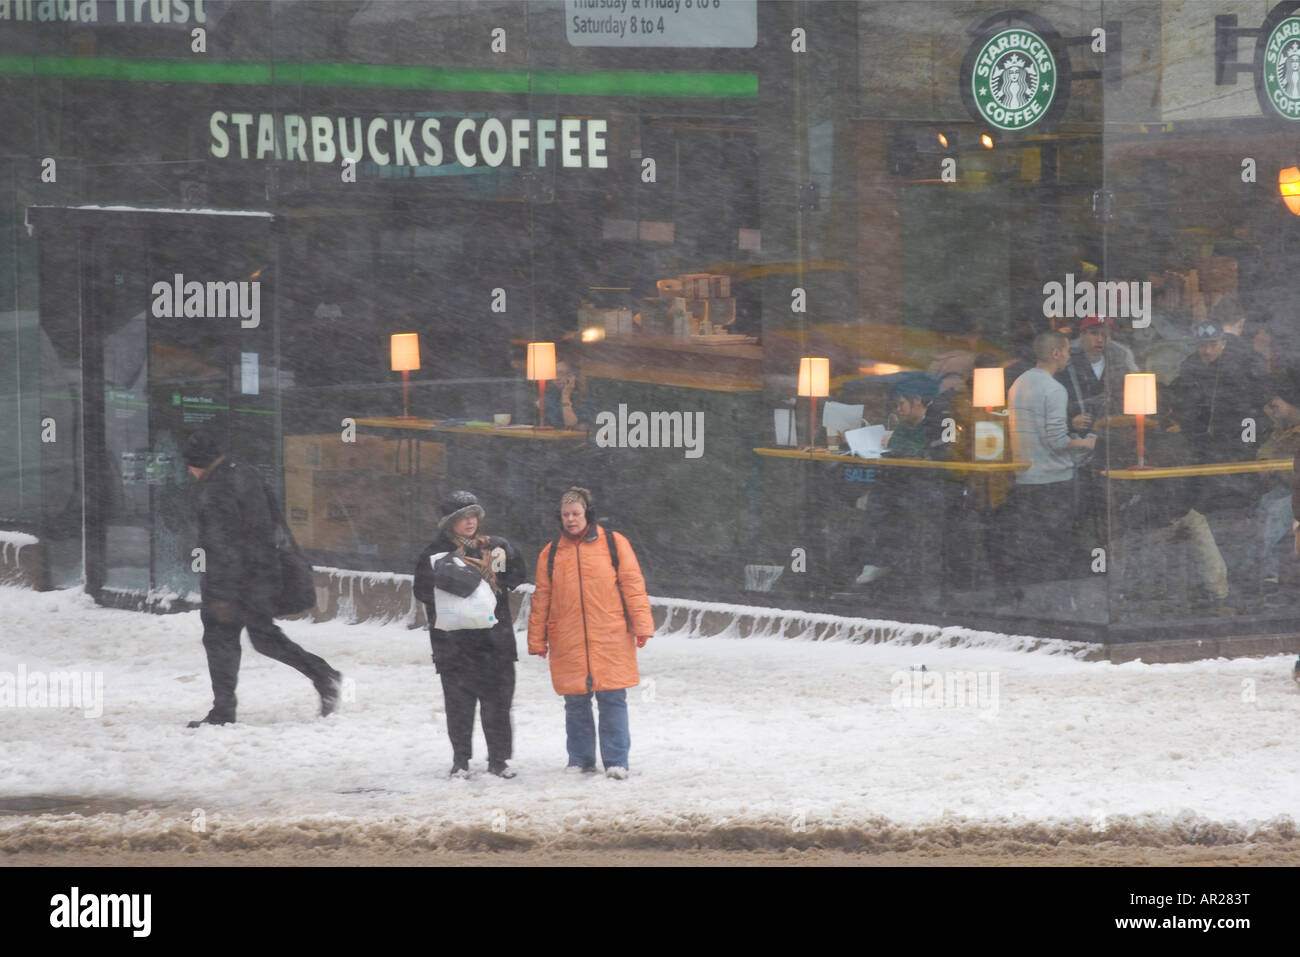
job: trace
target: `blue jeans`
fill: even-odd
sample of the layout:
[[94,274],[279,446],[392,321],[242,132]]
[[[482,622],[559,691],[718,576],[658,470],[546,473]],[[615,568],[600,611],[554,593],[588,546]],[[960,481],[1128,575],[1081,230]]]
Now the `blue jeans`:
[[[617,766],[627,768],[630,740],[627,711],[626,689],[593,692],[599,706],[599,738],[602,761],[606,769]],[[592,707],[592,694],[564,695],[565,701],[568,766],[595,767],[596,729],[593,724]]]
[[1256,513],[1260,531],[1260,554],[1259,577],[1277,577],[1279,573],[1279,562],[1277,546],[1290,532],[1293,518],[1291,505],[1292,497],[1290,488],[1277,488],[1271,490],[1262,497],[1256,509]]

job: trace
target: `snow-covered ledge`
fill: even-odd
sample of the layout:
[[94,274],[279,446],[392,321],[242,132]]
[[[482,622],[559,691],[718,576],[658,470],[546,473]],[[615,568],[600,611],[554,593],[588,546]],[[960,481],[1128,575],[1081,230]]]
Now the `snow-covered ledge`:
[[39,539],[35,536],[23,532],[0,530],[0,584],[20,585],[40,590],[47,589],[44,555]]
[[[959,627],[945,627],[772,608],[650,596],[657,634],[725,638],[776,637],[801,640],[882,643],[996,648],[1009,651],[1049,651],[1076,658],[1101,659],[1107,657],[1104,645],[1029,636],[1010,635]],[[404,621],[411,629],[427,625],[423,607],[412,599],[413,576],[407,574],[357,571],[330,567],[315,568],[318,602],[312,617],[318,621],[339,618],[356,624],[365,621]],[[517,628],[522,628],[529,612],[532,585],[523,585],[511,598]]]

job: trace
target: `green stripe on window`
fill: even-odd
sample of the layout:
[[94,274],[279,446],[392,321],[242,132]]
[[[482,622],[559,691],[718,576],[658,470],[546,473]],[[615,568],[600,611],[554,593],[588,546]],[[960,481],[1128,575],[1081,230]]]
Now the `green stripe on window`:
[[28,57],[0,55],[0,75],[66,79],[164,83],[393,88],[434,91],[562,95],[694,98],[756,98],[758,90],[757,73],[613,71],[535,71],[328,63],[205,62],[96,57],[47,56]]

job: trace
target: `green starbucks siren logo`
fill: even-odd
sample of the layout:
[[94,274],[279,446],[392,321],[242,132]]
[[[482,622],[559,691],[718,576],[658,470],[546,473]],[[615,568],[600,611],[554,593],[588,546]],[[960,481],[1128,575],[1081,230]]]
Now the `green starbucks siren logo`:
[[1001,130],[1018,131],[1028,128],[1045,116],[1056,94],[1057,84],[1056,62],[1047,43],[1034,31],[1021,28],[1011,28],[998,33],[989,39],[979,51],[972,70],[972,90],[977,110],[985,121]]
[[1293,16],[1284,18],[1271,32],[1266,43],[1263,69],[1265,90],[1269,102],[1284,119],[1295,121],[1300,119],[1300,17]]

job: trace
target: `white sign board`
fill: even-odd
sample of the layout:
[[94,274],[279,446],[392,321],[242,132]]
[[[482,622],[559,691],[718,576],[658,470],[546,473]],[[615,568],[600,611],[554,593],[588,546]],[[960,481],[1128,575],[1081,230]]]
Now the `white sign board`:
[[570,45],[605,47],[654,47],[753,48],[757,42],[757,0],[565,0],[565,32]]

